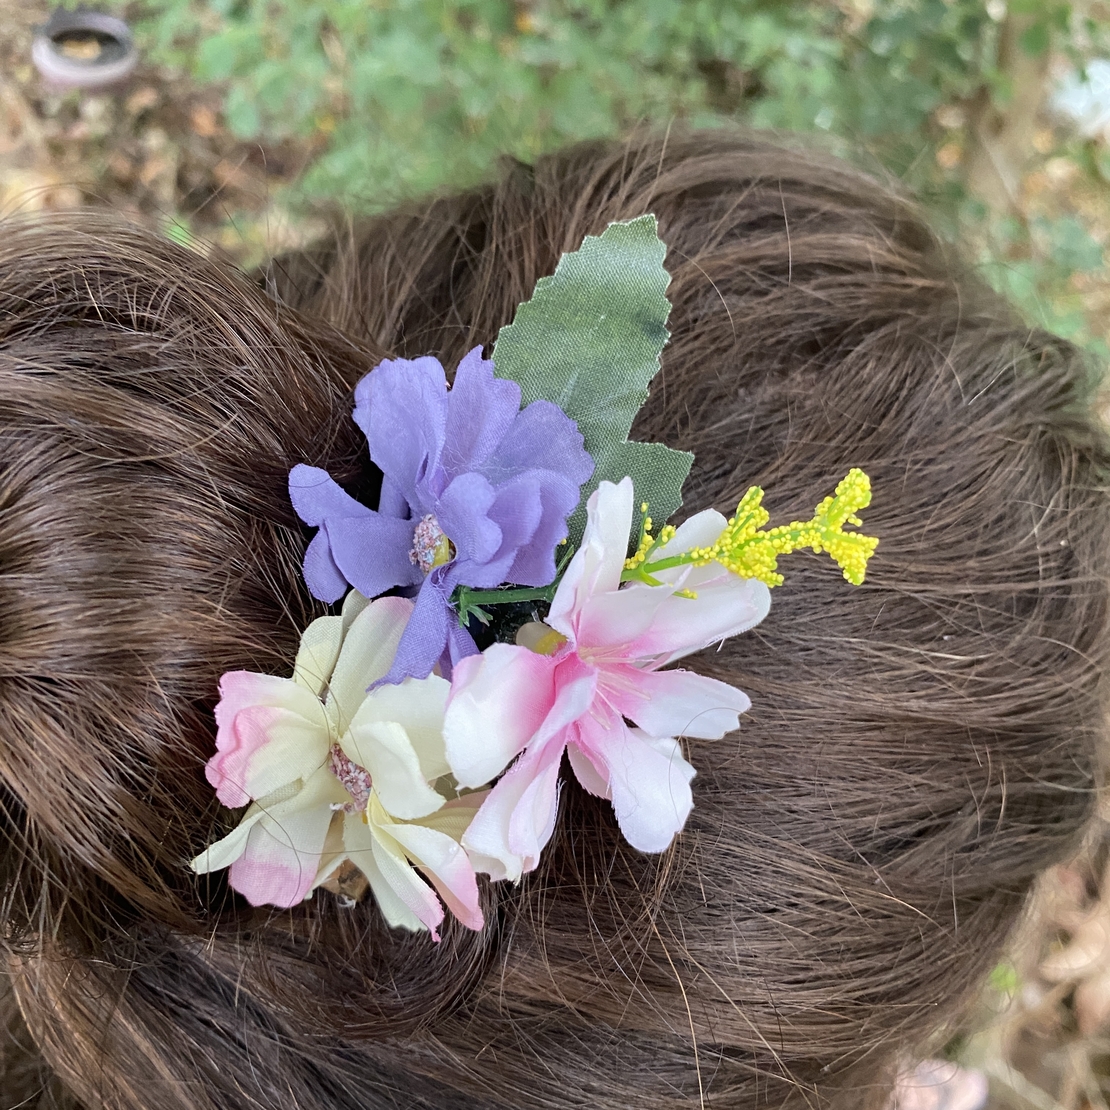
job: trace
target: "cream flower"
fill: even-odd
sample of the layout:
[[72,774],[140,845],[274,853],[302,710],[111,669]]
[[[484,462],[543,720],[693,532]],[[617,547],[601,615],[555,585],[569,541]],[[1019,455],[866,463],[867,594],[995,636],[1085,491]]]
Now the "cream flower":
[[486,792],[448,799],[436,787],[449,773],[441,726],[449,684],[437,676],[366,690],[388,673],[414,604],[394,596],[371,601],[351,590],[340,616],[319,617],[303,634],[292,679],[239,671],[223,675],[217,709],[217,751],[207,765],[207,777],[225,806],[251,805],[238,827],[191,862],[194,871],[205,873],[228,867],[231,886],[256,905],[294,906],[350,863],[364,874],[389,925],[436,932],[445,915],[440,899],[471,929],[483,927],[474,871],[459,842]]

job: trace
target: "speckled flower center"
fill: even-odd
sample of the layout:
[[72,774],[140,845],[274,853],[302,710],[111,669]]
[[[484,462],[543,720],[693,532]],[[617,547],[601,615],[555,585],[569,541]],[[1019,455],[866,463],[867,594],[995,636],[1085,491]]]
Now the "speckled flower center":
[[364,768],[350,760],[337,744],[332,744],[330,751],[331,769],[353,800],[342,807],[345,812],[356,813],[365,810],[372,788],[371,774]]
[[435,567],[445,564],[454,558],[455,550],[451,542],[440,527],[434,515],[426,514],[415,527],[412,548],[409,553],[410,561],[427,576]]

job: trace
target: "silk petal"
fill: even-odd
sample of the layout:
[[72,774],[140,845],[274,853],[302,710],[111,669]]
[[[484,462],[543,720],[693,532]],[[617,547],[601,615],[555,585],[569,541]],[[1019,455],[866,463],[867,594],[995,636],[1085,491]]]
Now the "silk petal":
[[538,655],[520,646],[494,643],[484,653],[462,659],[456,664],[445,716],[444,731],[447,760],[458,782],[465,787],[480,787],[491,781],[522,750],[542,724],[555,703],[554,662],[551,657]]

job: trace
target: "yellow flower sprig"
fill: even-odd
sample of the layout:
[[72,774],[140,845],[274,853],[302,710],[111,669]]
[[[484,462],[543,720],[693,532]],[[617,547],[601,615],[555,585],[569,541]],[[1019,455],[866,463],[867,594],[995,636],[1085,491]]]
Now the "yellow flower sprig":
[[636,553],[626,561],[622,581],[640,581],[654,586],[661,583],[653,576],[662,571],[684,565],[703,566],[716,561],[740,577],[757,579],[772,587],[783,583],[783,576],[777,572],[777,557],[803,549],[828,553],[842,570],[846,580],[859,586],[864,580],[867,563],[879,542],[877,537],[843,530],[845,525],[863,526],[857,512],[871,504],[870,480],[863,471],[855,467],[839,482],[833,495],[824,499],[816,508],[812,520],[782,525],[762,532],[770,514],[762,507],[763,489],[752,486],[742,498],[735,513],[713,544],[652,561],[651,554],[674,538],[675,528],[666,525],[657,537],[651,536],[652,522],[646,506],[642,506],[643,521]]

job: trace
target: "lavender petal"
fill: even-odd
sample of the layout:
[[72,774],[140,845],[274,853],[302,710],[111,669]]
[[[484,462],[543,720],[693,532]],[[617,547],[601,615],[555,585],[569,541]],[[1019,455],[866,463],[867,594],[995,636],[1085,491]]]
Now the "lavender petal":
[[395,684],[407,677],[424,678],[430,674],[443,653],[449,639],[449,624],[454,618],[454,612],[448,601],[454,586],[453,576],[444,573],[446,567],[438,567],[424,579],[408,622],[402,634],[392,666],[387,674],[374,685]]
[[359,382],[355,391],[354,419],[367,437],[371,457],[418,516],[430,510],[417,491],[428,482],[435,493],[444,484],[437,476],[443,447],[448,405],[446,375],[437,359],[427,356],[412,360],[385,360]]
[[[562,474],[579,486],[588,480],[594,469],[594,461],[583,446],[583,438],[576,425],[555,403],[538,399],[518,413],[506,435],[482,469],[494,482],[499,479],[494,476],[536,469]],[[577,501],[569,511],[577,507]]]
[[479,469],[497,449],[518,416],[521,396],[520,387],[516,382],[494,377],[494,362],[482,358],[482,347],[475,347],[459,363],[449,395],[443,452],[440,459],[447,479]]
[[349,583],[332,556],[326,525],[322,526],[307,548],[303,563],[303,576],[312,596],[329,604],[339,600],[347,590]]
[[[456,566],[460,569],[461,581],[474,586],[480,585],[462,572],[462,568],[480,568],[496,555],[503,542],[501,530],[495,522],[489,519],[488,514],[497,497],[497,493],[486,478],[477,473],[465,473],[455,478],[446,488],[435,504],[434,511],[440,527],[456,548]],[[499,585],[502,579],[498,579],[493,585]]]
[[337,589],[339,576],[371,598],[395,586],[411,585],[420,581],[420,573],[408,557],[412,544],[413,522],[380,515],[352,498],[322,469],[298,464],[291,472],[289,480],[290,496],[295,510],[302,520],[321,529],[306,551],[304,570],[306,582],[313,595],[329,603],[338,599],[344,590]]
[[517,547],[513,561],[505,573],[505,580],[522,585],[541,586],[549,584],[555,577],[557,547],[567,535],[567,520],[578,504],[580,495],[579,485],[562,474],[546,470],[530,472],[539,487],[538,500],[541,507],[538,521],[530,541]]

